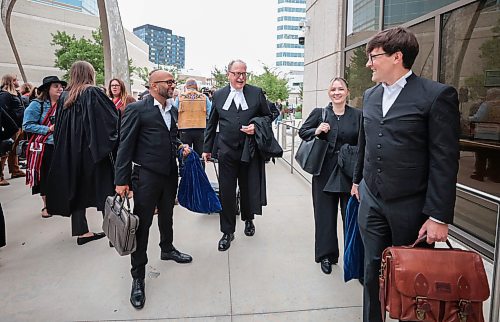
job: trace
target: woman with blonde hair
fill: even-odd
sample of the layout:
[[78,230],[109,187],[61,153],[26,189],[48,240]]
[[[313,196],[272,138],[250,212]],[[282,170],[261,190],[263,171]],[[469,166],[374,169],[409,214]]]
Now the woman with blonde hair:
[[[16,74],[6,74],[2,76],[0,88],[0,108],[12,118],[20,129],[21,128],[23,119],[24,109],[20,94],[16,89],[19,85]],[[1,167],[0,168],[0,186],[5,186],[10,184],[5,179],[3,175],[3,170],[7,161],[9,170],[12,178],[24,177],[25,173],[20,169],[19,164],[18,157],[16,153],[16,149],[19,142],[19,137],[22,131],[20,130],[14,134],[12,138],[14,142],[12,149],[6,156],[2,156],[0,160]]]
[[332,266],[338,263],[339,255],[339,246],[337,228],[339,203],[343,222],[352,184],[353,168],[349,172],[347,164],[340,165],[344,151],[347,152],[357,145],[359,128],[361,123],[361,110],[348,106],[347,101],[349,93],[347,81],[340,77],[336,77],[329,83],[328,94],[331,102],[325,107],[313,109],[299,131],[299,135],[302,140],[308,141],[316,139],[328,141],[328,149],[322,163],[320,174],[312,177],[312,195],[315,226],[315,261],[320,264],[321,270],[326,274],[331,274]]
[[110,80],[108,88],[108,94],[111,99],[115,105],[116,109],[120,111],[121,114],[123,114],[127,105],[136,101],[133,97],[129,95],[127,91],[124,82],[120,79],[114,78]]
[[52,163],[49,173],[47,200],[47,211],[52,215],[71,216],[72,230],[72,235],[77,236],[77,244],[82,245],[88,242],[105,237],[104,233],[94,233],[89,231],[86,218],[86,208],[95,207],[100,211],[104,210],[106,196],[114,195],[114,174],[112,161],[114,152],[118,142],[118,113],[113,103],[95,84],[95,70],[90,63],[83,61],[77,61],[70,68],[70,78],[67,90],[62,94],[58,102],[55,122],[54,141],[55,145]]

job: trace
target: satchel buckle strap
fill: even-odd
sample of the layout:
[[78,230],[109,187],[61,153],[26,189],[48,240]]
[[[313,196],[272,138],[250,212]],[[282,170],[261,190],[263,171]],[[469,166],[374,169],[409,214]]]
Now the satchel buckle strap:
[[468,317],[472,311],[471,302],[467,300],[460,300],[459,303],[459,310],[458,314],[459,320],[461,322],[466,322]]
[[426,313],[430,311],[431,309],[430,305],[428,302],[426,297],[422,297],[418,296],[414,299],[416,300],[416,316],[419,321],[423,321],[425,319]]
[[380,275],[379,276],[380,278],[384,278],[385,277],[385,273],[387,268],[387,261],[388,261],[393,257],[390,255],[386,255],[388,256],[383,256],[382,260],[381,261]]

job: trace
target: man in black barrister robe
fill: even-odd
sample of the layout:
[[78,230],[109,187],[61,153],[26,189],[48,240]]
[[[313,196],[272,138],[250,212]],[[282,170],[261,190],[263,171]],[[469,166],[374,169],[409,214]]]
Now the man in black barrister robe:
[[235,60],[229,63],[227,74],[230,84],[214,93],[211,113],[205,133],[203,158],[207,160],[211,158],[211,152],[213,148],[217,127],[219,127],[218,144],[219,178],[219,184],[222,208],[220,216],[220,228],[223,235],[218,244],[219,251],[226,251],[234,238],[236,222],[236,183],[240,187],[241,201],[241,219],[245,221],[244,233],[248,236],[253,236],[255,232],[255,227],[253,223],[254,214],[262,215],[262,207],[266,202],[261,193],[262,189],[251,189],[251,180],[258,178],[262,179],[265,175],[262,170],[263,159],[256,152],[250,162],[242,162],[242,156],[246,137],[255,134],[255,125],[249,123],[253,117],[267,117],[271,123],[271,114],[265,97],[261,88],[246,84],[247,76],[247,64],[240,60]]
[[365,92],[363,100],[363,117],[358,142],[359,156],[354,172],[352,193],[360,199],[358,221],[365,252],[364,271],[364,283],[363,322],[383,321],[379,298],[379,274],[382,252],[386,247],[412,244],[417,238],[426,235],[428,244],[447,240],[448,226],[453,221],[459,156],[459,124],[458,95],[453,87],[419,77],[410,70],[420,49],[415,35],[405,28],[397,27],[380,32],[369,41],[366,51],[369,58],[366,66],[372,70],[372,81],[380,83]]
[[173,211],[178,182],[178,169],[176,161],[177,151],[182,148],[185,156],[189,153],[189,146],[182,144],[177,137],[177,110],[173,108],[171,99],[175,85],[175,81],[171,73],[161,70],[154,70],[149,77],[149,95],[140,101],[127,105],[121,124],[120,135],[120,145],[117,154],[115,188],[117,193],[125,197],[130,189],[129,182],[131,182],[134,195],[134,214],[139,217],[139,224],[136,234],[137,244],[135,252],[131,254],[131,273],[133,280],[130,301],[133,307],[137,309],[142,309],[145,303],[145,267],[148,261],[147,252],[149,233],[156,206],[158,210],[158,225],[160,232],[160,238],[161,260],[172,260],[178,263],[188,263],[192,261],[192,256],[179,252],[173,245]]

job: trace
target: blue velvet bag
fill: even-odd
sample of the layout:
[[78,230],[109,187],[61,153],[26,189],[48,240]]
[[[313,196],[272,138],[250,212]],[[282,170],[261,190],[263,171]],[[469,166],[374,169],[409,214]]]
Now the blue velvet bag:
[[346,282],[352,279],[362,279],[364,275],[364,246],[360,234],[358,224],[358,213],[359,203],[356,197],[353,196],[349,199],[346,211],[345,220],[344,252],[344,281]]
[[179,158],[181,177],[178,192],[178,201],[180,205],[194,212],[201,213],[219,213],[222,209],[221,204],[209,181],[201,162],[199,155],[195,151],[191,149],[191,153],[185,158],[182,157],[182,148],[179,152]]

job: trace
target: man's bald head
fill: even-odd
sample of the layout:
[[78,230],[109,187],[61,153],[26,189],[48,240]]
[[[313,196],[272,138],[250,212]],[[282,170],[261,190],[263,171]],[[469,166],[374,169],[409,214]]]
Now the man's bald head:
[[153,70],[149,75],[150,94],[161,103],[163,104],[166,99],[172,98],[176,83],[171,73],[167,71],[163,70]]
[[158,69],[154,70],[149,73],[149,81],[150,87],[154,82],[168,79],[173,79],[173,75],[169,72],[164,70]]

